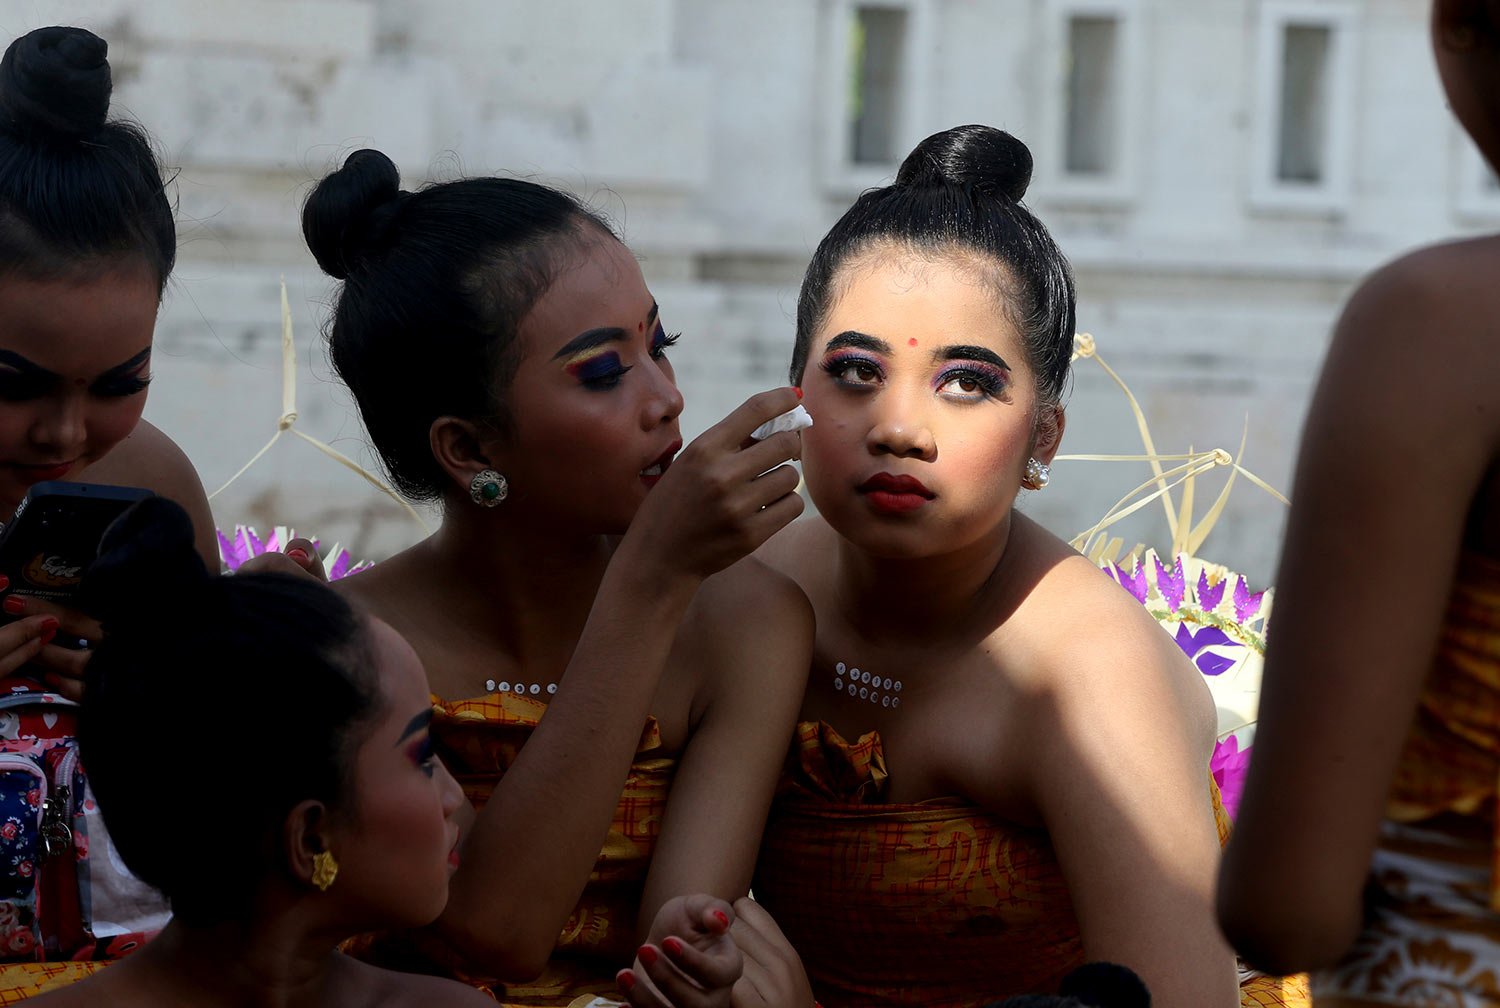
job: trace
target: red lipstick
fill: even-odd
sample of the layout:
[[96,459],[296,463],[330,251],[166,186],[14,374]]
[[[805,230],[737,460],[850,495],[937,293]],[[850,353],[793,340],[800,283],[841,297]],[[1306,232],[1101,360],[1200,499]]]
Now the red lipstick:
[[640,471],[640,477],[648,488],[654,487],[670,466],[673,459],[682,447],[682,441],[677,439],[660,455]]
[[900,514],[917,510],[937,496],[915,477],[881,472],[869,478],[857,488],[874,510],[886,514]]

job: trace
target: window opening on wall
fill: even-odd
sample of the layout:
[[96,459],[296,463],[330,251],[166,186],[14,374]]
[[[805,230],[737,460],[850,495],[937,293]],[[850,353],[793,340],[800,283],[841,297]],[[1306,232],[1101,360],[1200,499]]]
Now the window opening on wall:
[[1318,185],[1324,182],[1327,172],[1327,144],[1330,87],[1329,69],[1333,30],[1327,25],[1288,23],[1283,28],[1283,35],[1277,159],[1277,178],[1284,182]]
[[850,66],[852,73],[849,92],[850,159],[853,163],[887,165],[895,162],[902,153],[897,148],[904,67],[905,40],[908,27],[906,10],[898,7],[875,5],[856,5],[852,11]]
[[1067,26],[1067,80],[1065,122],[1065,170],[1070,174],[1107,175],[1114,171],[1117,163],[1118,73],[1119,21],[1114,16],[1070,16]]

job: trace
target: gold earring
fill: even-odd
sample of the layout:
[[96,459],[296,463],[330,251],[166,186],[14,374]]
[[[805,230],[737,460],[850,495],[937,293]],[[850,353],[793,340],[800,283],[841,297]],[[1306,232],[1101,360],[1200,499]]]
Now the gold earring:
[[320,891],[326,891],[334,882],[337,876],[339,866],[331,851],[325,850],[317,853],[313,859],[313,869],[311,881]]

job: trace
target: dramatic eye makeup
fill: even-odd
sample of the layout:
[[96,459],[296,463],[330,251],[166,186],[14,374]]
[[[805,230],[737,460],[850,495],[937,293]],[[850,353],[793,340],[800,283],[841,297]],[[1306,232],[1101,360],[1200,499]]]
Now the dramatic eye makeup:
[[[22,401],[41,397],[53,393],[63,384],[64,379],[56,373],[41,367],[19,354],[0,349],[0,399]],[[151,348],[147,347],[122,363],[104,371],[89,384],[89,393],[104,398],[123,398],[143,392],[150,383],[150,375],[144,373],[150,359]]]
[[934,357],[941,367],[935,379],[935,390],[947,398],[958,401],[978,401],[990,398],[1001,398],[1010,383],[1010,369],[1002,358],[986,348],[968,345],[946,346],[935,352]]
[[[601,327],[585,331],[567,342],[553,357],[569,375],[586,387],[597,390],[613,388],[633,367],[624,363],[617,346],[627,342],[633,334],[618,327]],[[636,335],[647,330],[652,332],[649,348],[651,358],[660,359],[668,348],[678,341],[680,334],[667,334],[658,322],[659,306],[653,302],[644,324],[638,328]]]
[[891,354],[891,346],[881,339],[854,331],[845,331],[831,338],[825,347],[819,367],[840,387],[855,389],[869,388],[885,378],[885,367],[880,357]]
[[[411,761],[430,776],[435,770],[435,754],[434,743],[429,729],[433,716],[432,710],[428,709],[413,717],[406,727],[397,743],[398,746],[411,742],[407,747],[407,754]],[[411,738],[418,733],[420,737]]]

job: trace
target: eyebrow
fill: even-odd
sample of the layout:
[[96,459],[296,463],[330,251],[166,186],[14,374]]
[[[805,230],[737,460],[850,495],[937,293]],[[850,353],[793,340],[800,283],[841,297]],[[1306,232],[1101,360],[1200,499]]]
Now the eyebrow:
[[[625,329],[618,327],[600,327],[585,331],[569,341],[554,355],[553,360],[559,360],[578,355],[606,343],[627,339],[629,335]],[[659,312],[659,305],[654,301],[645,321],[648,329],[656,322]]]
[[[36,379],[54,381],[61,380],[61,376],[36,364],[27,358],[12,351],[0,349],[0,365],[7,366],[28,376]],[[94,381],[106,380],[124,375],[144,364],[151,355],[152,347],[148,346],[127,360],[102,372]]]
[[1006,370],[1010,370],[1009,365],[999,355],[984,347],[973,345],[952,345],[939,348],[933,352],[933,361],[970,360],[984,362]]
[[433,719],[433,710],[429,708],[414,716],[404,729],[397,742],[398,746],[412,735],[426,728]]
[[825,353],[846,348],[862,349],[873,352],[889,355],[892,351],[890,344],[876,337],[850,330],[838,334],[831,338],[824,349]]

